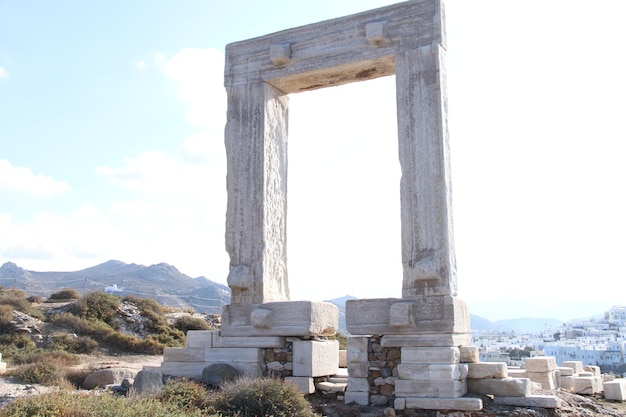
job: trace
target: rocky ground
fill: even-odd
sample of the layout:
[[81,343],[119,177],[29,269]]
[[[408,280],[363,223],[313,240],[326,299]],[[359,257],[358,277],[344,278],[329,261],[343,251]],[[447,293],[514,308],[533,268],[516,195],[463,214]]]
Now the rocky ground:
[[[553,410],[501,406],[494,404],[489,397],[482,397],[484,407],[481,412],[474,412],[466,414],[451,414],[456,417],[497,417],[501,416],[520,417],[622,417],[626,416],[626,403],[610,402],[600,398],[570,394],[559,390],[557,394],[561,400],[562,405],[559,409]],[[347,405],[333,395],[314,394],[308,398],[314,408],[320,415],[336,417],[375,417],[390,416],[391,410],[387,410],[383,407],[364,407],[353,404]],[[160,365],[163,356],[141,355],[123,355],[117,356],[103,355],[86,356],[80,367],[94,370],[108,368],[127,368],[139,371],[145,365]],[[0,381],[0,405],[19,397],[38,395],[56,390],[58,387],[49,387],[33,384],[24,384],[11,377],[1,376]],[[417,417],[438,417],[442,415],[432,411],[407,410],[403,412],[395,412],[396,416]]]

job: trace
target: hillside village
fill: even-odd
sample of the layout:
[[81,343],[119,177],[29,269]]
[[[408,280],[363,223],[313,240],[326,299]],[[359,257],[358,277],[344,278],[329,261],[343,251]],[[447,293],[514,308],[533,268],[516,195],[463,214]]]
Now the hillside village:
[[604,317],[582,320],[573,320],[558,327],[547,328],[543,331],[535,332],[520,333],[501,331],[472,331],[472,345],[479,347],[481,352],[481,361],[490,362],[506,362],[510,365],[520,365],[523,360],[518,354],[524,350],[531,356],[554,356],[558,364],[568,361],[580,361],[589,366],[599,366],[603,372],[611,372],[621,374],[626,374],[625,356],[626,352],[626,306],[614,306],[604,313]]

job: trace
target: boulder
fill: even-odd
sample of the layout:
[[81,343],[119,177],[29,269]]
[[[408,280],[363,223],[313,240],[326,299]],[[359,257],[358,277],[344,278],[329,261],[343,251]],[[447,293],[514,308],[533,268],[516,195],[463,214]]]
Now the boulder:
[[139,394],[147,394],[153,392],[157,392],[161,390],[163,386],[163,375],[161,371],[155,370],[143,370],[138,372],[132,384],[133,391]]
[[88,389],[93,389],[99,387],[105,387],[108,385],[119,385],[126,378],[134,378],[137,371],[126,368],[108,368],[106,369],[102,369],[88,375],[83,382],[83,388]]
[[223,364],[219,363],[217,364],[212,364],[204,368],[202,372],[201,380],[206,383],[216,388],[225,382],[231,381],[241,376],[241,373],[237,369],[232,366],[228,364]]

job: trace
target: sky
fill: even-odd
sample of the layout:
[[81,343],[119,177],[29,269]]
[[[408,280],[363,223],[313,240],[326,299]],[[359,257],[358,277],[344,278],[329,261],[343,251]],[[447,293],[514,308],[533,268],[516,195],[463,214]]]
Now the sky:
[[[34,271],[75,271],[113,259],[145,265],[167,262],[191,277],[203,276],[225,285],[229,261],[223,244],[226,202],[224,128],[227,102],[223,86],[224,48],[228,43],[395,3],[383,0],[253,1],[148,0],[93,2],[62,0],[0,1],[0,264],[10,261]],[[452,158],[453,205],[459,297],[467,302],[471,313],[493,320],[523,317],[544,317],[565,320],[589,316],[626,303],[625,243],[626,111],[625,1],[599,0],[592,3],[575,0],[447,0],[449,133]],[[400,173],[396,141],[394,76],[290,96],[288,254],[289,282],[292,299],[324,300],[347,295],[363,298],[400,297],[402,280],[400,253],[399,190]]]

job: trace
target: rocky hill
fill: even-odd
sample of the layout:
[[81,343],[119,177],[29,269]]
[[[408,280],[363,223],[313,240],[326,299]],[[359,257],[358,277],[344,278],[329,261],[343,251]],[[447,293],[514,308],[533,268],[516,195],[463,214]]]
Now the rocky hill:
[[111,260],[102,264],[81,270],[68,272],[42,272],[26,270],[11,262],[6,263],[0,267],[0,286],[20,289],[31,295],[47,297],[63,288],[72,288],[78,290],[81,294],[98,290],[102,290],[119,296],[134,295],[145,298],[153,298],[163,305],[194,309],[199,312],[221,313],[221,306],[230,303],[230,288],[203,277],[192,278],[182,273],[173,266],[163,263],[147,266],[132,263],[128,264],[117,260]]

